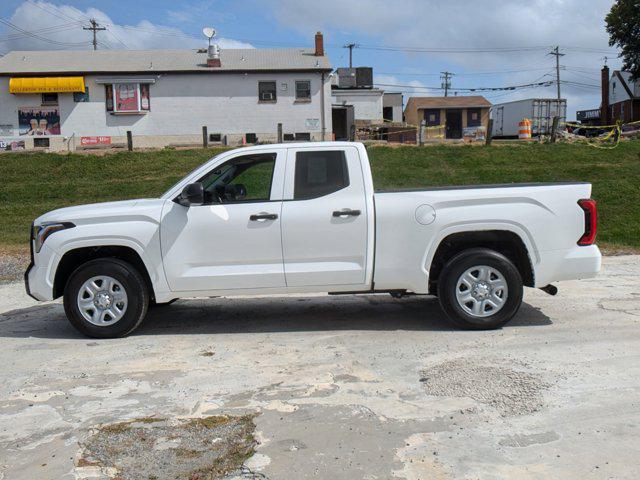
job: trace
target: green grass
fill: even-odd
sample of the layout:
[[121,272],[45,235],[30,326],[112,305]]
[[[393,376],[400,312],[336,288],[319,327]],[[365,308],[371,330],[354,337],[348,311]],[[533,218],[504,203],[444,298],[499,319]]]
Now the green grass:
[[[640,249],[640,142],[622,142],[615,150],[602,150],[583,145],[558,144],[554,145],[496,145],[490,148],[474,146],[388,147],[371,147],[369,151],[376,189],[488,183],[564,181],[588,181],[594,184],[593,196],[599,203],[600,220],[599,241],[615,247]],[[166,150],[147,152],[122,152],[100,156],[73,154],[0,154],[0,247],[10,248],[26,245],[29,225],[34,218],[47,211],[64,206],[122,199],[158,196],[188,172],[221,150]]]

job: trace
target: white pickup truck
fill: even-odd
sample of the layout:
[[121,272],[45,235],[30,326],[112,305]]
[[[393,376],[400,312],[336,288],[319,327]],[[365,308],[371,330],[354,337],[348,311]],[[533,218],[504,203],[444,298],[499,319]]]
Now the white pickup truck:
[[35,219],[31,234],[32,261],[25,275],[27,293],[43,302],[63,296],[66,314],[75,328],[92,337],[114,337],[127,335],[139,325],[150,307],[186,297],[322,292],[335,293],[436,294],[446,315],[459,326],[474,329],[496,328],[508,322],[519,310],[525,285],[556,294],[551,282],[592,277],[600,270],[601,256],[596,244],[596,205],[590,198],[591,184],[582,183],[485,185],[469,187],[428,188],[409,191],[375,191],[366,149],[362,144],[337,142],[265,145],[226,151],[192,172],[159,198],[86,205],[55,210]]

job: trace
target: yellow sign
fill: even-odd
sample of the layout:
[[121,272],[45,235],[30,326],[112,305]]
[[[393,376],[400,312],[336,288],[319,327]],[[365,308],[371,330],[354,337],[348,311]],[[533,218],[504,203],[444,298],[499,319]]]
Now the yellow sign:
[[77,92],[85,92],[84,77],[17,77],[10,79],[9,86],[9,92],[13,94],[28,93],[54,93]]

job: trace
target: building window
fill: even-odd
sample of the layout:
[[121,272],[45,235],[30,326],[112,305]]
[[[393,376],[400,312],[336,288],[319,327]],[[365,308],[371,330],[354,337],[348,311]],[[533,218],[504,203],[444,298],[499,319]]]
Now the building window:
[[311,100],[311,86],[309,80],[305,80],[301,81],[295,81],[296,91],[296,100]]
[[315,151],[311,152],[297,152],[296,157],[294,191],[294,199],[299,200],[315,198],[327,195],[348,187],[349,181],[346,159],[344,151]]
[[41,96],[41,101],[42,105],[58,105],[58,93],[42,93]]
[[476,127],[481,125],[481,109],[477,108],[469,108],[471,109],[467,109],[467,126],[470,127]]
[[424,119],[426,123],[426,126],[440,126],[440,109],[425,109],[424,112]]
[[73,95],[73,101],[77,103],[89,102],[89,90],[87,86],[85,86],[85,91],[83,92],[74,92]]
[[259,82],[259,102],[271,102],[275,103],[277,99],[276,86],[276,81],[266,81],[262,82]]
[[149,84],[127,83],[121,83],[105,86],[105,102],[106,110],[116,113],[133,113],[146,111],[150,111],[150,101]]

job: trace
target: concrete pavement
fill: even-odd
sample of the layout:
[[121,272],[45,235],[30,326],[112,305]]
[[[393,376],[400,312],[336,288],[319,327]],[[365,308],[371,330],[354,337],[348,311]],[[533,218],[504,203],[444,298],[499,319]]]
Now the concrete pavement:
[[273,480],[315,478],[341,479],[558,478],[637,478],[640,474],[640,256],[605,257],[603,273],[596,279],[559,284],[560,292],[556,298],[527,288],[524,305],[515,319],[501,331],[469,332],[450,329],[435,299],[424,297],[394,299],[387,295],[241,298],[186,300],[152,311],[139,330],[130,338],[99,341],[82,337],[67,323],[60,303],[37,304],[23,295],[21,284],[0,285],[0,478],[8,480],[42,478],[109,478],[117,470],[91,467],[78,462],[83,446],[96,425],[152,416],[176,419],[207,415],[255,413],[257,452],[247,463],[251,471]]

